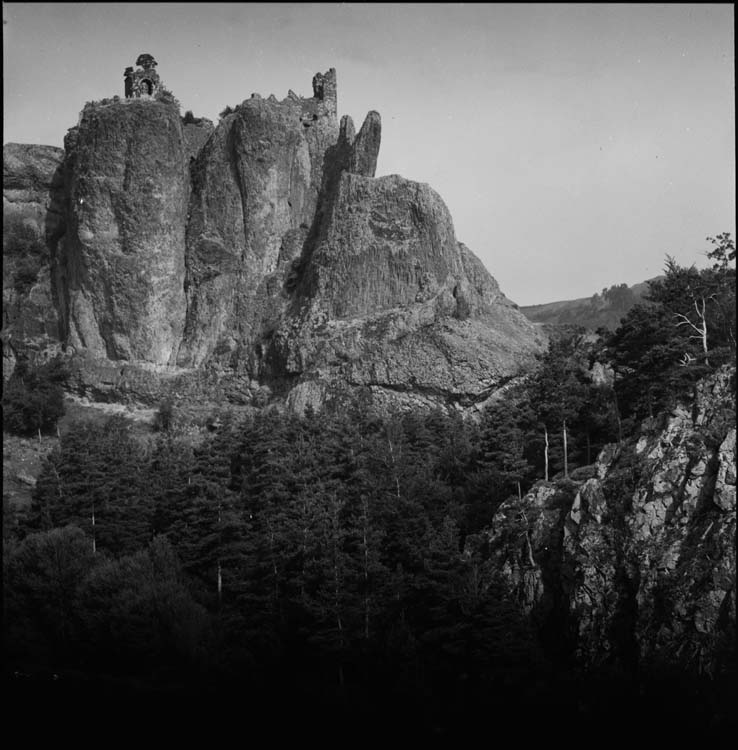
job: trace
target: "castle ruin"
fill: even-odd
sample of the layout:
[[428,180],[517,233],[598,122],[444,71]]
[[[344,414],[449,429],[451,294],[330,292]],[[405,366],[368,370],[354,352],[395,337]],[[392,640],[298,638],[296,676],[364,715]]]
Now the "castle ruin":
[[336,70],[332,68],[324,74],[319,72],[312,79],[313,94],[314,98],[324,103],[327,112],[334,117],[337,113],[337,99]]
[[158,74],[156,70],[157,63],[153,56],[147,53],[143,53],[138,56],[136,63],[137,68],[127,67],[124,72],[124,88],[125,98],[131,98],[152,97],[156,95],[162,85]]

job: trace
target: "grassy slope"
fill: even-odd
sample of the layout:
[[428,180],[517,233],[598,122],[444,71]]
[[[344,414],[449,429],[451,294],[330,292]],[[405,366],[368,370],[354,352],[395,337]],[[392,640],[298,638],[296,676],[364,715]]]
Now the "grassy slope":
[[[619,326],[620,320],[627,312],[629,308],[623,308],[617,309],[599,294],[593,297],[559,301],[537,305],[520,307],[521,311],[534,323],[553,325],[579,325],[592,330],[602,327],[614,330]],[[648,290],[647,281],[629,287],[636,302],[640,301]]]

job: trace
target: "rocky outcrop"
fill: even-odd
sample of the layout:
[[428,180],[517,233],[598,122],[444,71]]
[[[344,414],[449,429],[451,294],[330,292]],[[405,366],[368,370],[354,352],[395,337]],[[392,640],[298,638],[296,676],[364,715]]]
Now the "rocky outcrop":
[[189,195],[189,175],[186,163],[183,129],[177,106],[154,100],[129,99],[105,104],[89,105],[83,110],[78,128],[71,130],[66,140],[66,165],[67,229],[63,259],[63,314],[68,344],[109,360],[143,361],[162,365],[174,363],[183,328],[185,308],[185,276],[184,245]]
[[439,196],[427,186],[395,176],[374,179],[346,171],[342,173],[331,215],[303,272],[298,292],[307,299],[314,314],[321,314],[330,319],[358,317],[435,298],[447,283],[457,282],[464,273],[450,215]]
[[298,377],[298,396],[318,406],[324,391],[315,384],[325,382],[328,367],[334,380],[368,389],[380,401],[410,401],[416,404],[455,404],[464,408],[479,402],[537,352],[541,342],[532,335],[533,330],[466,247],[456,241],[452,220],[442,200],[430,187],[395,176],[373,179],[345,171],[341,176],[329,216],[311,253],[305,257],[294,299],[295,312],[275,334],[270,352],[272,369]]
[[693,410],[681,406],[658,423],[644,423],[642,437],[634,444],[605,448],[585,479],[537,484],[522,500],[509,500],[499,508],[488,536],[492,553],[522,607],[536,617],[543,631],[555,622],[560,646],[588,665],[614,664],[626,668],[656,663],[681,664],[697,672],[713,675],[725,668],[735,648],[735,532],[736,528],[735,369],[725,368],[699,385]]
[[213,132],[215,127],[211,121],[205,118],[193,118],[190,122],[185,117],[183,120],[183,130],[186,156],[190,159],[190,162],[196,158]]
[[[230,357],[237,351],[249,351],[271,306],[269,298],[279,295],[279,279],[275,277],[270,286],[268,276],[282,271],[299,254],[316,212],[326,153],[339,137],[334,102],[315,96],[307,100],[292,94],[280,103],[273,97],[265,99],[255,95],[223,118],[193,167],[193,194],[187,231],[187,320],[177,362],[184,366],[197,366],[213,355]],[[325,75],[335,82],[335,70]]]
[[[56,172],[60,225],[49,251],[49,282],[63,342],[73,352],[80,394],[102,393],[93,383],[95,372],[117,372],[105,380],[105,397],[150,400],[193,372],[206,369],[235,403],[263,402],[265,392],[299,409],[309,403],[317,407],[338,391],[364,388],[380,402],[467,407],[484,401],[498,386],[522,371],[545,340],[501,292],[482,264],[457,240],[447,207],[430,187],[397,176],[375,177],[381,137],[381,115],[370,111],[357,133],[350,116],[338,121],[335,69],[314,76],[312,97],[304,98],[290,91],[284,100],[256,95],[225,112],[217,126],[189,114],[182,119],[172,95],[106,100],[84,106],[79,125],[68,132],[62,168]],[[6,159],[6,188],[11,190],[24,168]],[[146,381],[145,393],[130,384]]]
[[59,343],[61,336],[56,287],[52,280],[57,268],[57,252],[59,241],[64,233],[64,189],[61,168],[64,151],[53,147],[10,143],[3,147],[4,184],[3,201],[3,375],[5,380],[13,370],[17,354],[38,354]]
[[[3,196],[6,215],[22,214],[25,219],[33,219],[38,229],[45,228],[47,218],[51,221],[61,219],[58,209],[54,203],[54,192],[59,186],[54,177],[62,162],[64,154],[62,149],[49,146],[10,143],[3,146]],[[47,217],[49,210],[54,216]]]

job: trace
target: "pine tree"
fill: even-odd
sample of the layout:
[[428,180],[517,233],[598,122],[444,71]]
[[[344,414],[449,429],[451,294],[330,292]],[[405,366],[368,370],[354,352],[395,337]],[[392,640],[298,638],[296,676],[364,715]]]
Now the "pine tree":
[[236,596],[241,587],[239,569],[245,546],[245,523],[238,502],[238,494],[232,488],[231,465],[231,453],[234,449],[233,426],[227,421],[219,431],[195,449],[192,456],[186,486],[182,486],[177,508],[168,533],[182,558],[185,569],[201,581],[218,609],[222,606],[225,596],[229,594]]
[[252,635],[277,651],[281,648],[293,604],[305,587],[303,553],[307,554],[305,534],[305,518],[300,518],[307,497],[302,492],[305,481],[295,460],[294,446],[299,440],[297,417],[283,415],[275,411],[267,411],[257,415],[241,427],[232,466],[233,476],[232,483],[237,499],[237,506],[244,522],[243,554],[240,562],[242,587],[237,601],[240,611],[248,613],[248,628]]
[[488,487],[490,505],[492,511],[511,495],[517,493],[518,483],[526,490],[533,480],[535,467],[531,462],[531,447],[537,436],[537,420],[529,398],[523,387],[513,391],[504,402],[500,402],[485,411],[481,428],[479,449],[480,453],[479,464],[485,474]]
[[728,263],[735,258],[731,237],[726,234],[707,239],[716,246],[708,256],[716,261],[712,269],[698,270],[694,265],[686,269],[667,256],[666,273],[663,279],[649,283],[649,292],[643,305],[637,305],[624,318],[621,325],[609,339],[607,345],[616,374],[616,393],[621,408],[630,418],[636,420],[655,414],[681,400],[688,399],[697,380],[724,362],[735,362],[735,270]]
[[153,510],[145,470],[147,460],[144,448],[130,435],[128,423],[124,419],[115,417],[98,426],[90,427],[78,425],[64,435],[58,448],[48,456],[33,495],[32,516],[36,528],[45,529],[71,524],[77,525],[89,535],[93,550],[103,549],[112,554],[118,555],[144,548],[151,539]]
[[81,529],[71,525],[28,535],[22,542],[4,548],[3,567],[3,598],[6,629],[5,634],[6,656],[10,660],[27,659],[32,663],[46,663],[49,667],[58,669],[72,656],[79,637],[79,622],[77,604],[78,587],[96,563],[88,538]]

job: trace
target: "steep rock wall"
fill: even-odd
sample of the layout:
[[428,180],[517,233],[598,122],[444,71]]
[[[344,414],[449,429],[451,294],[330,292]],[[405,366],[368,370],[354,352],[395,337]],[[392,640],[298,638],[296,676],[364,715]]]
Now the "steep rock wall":
[[213,132],[215,127],[211,121],[205,118],[199,118],[192,122],[188,122],[186,118],[183,121],[183,131],[186,155],[192,161],[196,158]]
[[394,176],[373,179],[344,171],[341,177],[331,217],[306,270],[301,292],[309,297],[314,310],[322,312],[330,319],[347,318],[423,301],[437,294],[445,284],[463,272],[450,215],[439,196],[427,186]]
[[452,220],[443,201],[430,187],[394,176],[372,179],[343,170],[314,247],[307,247],[290,313],[272,339],[267,362],[274,372],[287,373],[299,379],[291,398],[295,404],[319,406],[332,382],[367,388],[378,402],[399,402],[405,405],[467,407],[482,402],[492,390],[527,366],[544,343],[533,326],[517,310],[467,248],[456,241]]
[[52,280],[57,271],[58,245],[64,233],[64,189],[62,173],[63,150],[52,147],[10,143],[3,146],[3,375],[5,380],[11,374],[18,354],[40,354],[60,341],[61,336],[56,287]]
[[559,647],[588,665],[616,665],[628,669],[655,663],[681,664],[697,672],[714,675],[726,667],[735,654],[736,590],[735,569],[736,491],[735,406],[735,369],[725,368],[699,385],[694,409],[679,407],[659,423],[646,423],[637,444],[603,449],[590,478],[537,484],[523,499],[504,502],[495,516],[488,536],[492,555],[524,610],[535,615],[544,633],[553,623]]
[[[291,93],[283,102],[255,95],[238,106],[235,112],[223,118],[194,165],[193,193],[187,230],[187,323],[177,362],[182,365],[198,365],[215,352],[219,354],[246,350],[252,345],[275,290],[262,288],[268,276],[283,268],[299,253],[315,216],[327,152],[339,135],[334,101],[321,98],[322,90],[316,90],[308,100]],[[324,77],[335,81],[335,71],[328,71]]]
[[131,99],[107,104],[91,104],[83,110],[78,128],[71,130],[66,141],[67,236],[64,255],[65,319],[69,344],[110,360],[136,360],[161,365],[172,364],[181,336],[185,310],[184,280],[185,270],[184,240],[189,196],[189,177],[182,123],[176,106],[159,101]]

